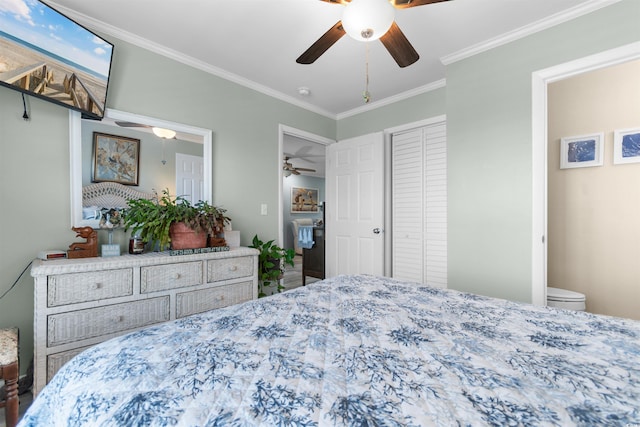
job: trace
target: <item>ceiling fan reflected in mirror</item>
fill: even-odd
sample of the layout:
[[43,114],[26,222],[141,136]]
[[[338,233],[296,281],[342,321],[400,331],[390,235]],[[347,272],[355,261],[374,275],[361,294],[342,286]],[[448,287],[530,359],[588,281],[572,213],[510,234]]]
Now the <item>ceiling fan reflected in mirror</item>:
[[371,41],[379,39],[400,67],[405,67],[414,63],[419,59],[419,55],[395,22],[395,9],[401,9],[441,2],[450,0],[320,0],[330,3],[346,5],[342,18],[304,52],[295,62],[302,64],[310,64],[314,62],[346,33],[358,41]]
[[137,127],[150,128],[155,135],[161,138],[168,139],[173,139],[176,137],[176,133],[174,130],[153,126],[138,123],[121,121],[114,122],[121,127]]
[[297,168],[292,165],[293,164],[289,162],[290,158],[286,156],[284,158],[283,169],[283,173],[285,177],[287,177],[293,174],[294,175],[300,175],[300,172],[316,172],[316,170],[315,169],[305,168]]

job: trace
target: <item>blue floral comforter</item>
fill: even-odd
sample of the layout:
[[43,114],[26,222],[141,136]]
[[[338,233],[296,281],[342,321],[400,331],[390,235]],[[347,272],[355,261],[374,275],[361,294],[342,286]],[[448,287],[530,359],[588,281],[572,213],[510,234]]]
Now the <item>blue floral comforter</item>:
[[36,399],[19,425],[66,426],[137,426],[141,425],[222,426],[316,426],[323,425],[394,426],[523,425],[546,426],[640,426],[640,322],[516,303],[372,276],[341,276],[278,295],[219,310],[207,312],[132,333],[95,346],[66,364]]

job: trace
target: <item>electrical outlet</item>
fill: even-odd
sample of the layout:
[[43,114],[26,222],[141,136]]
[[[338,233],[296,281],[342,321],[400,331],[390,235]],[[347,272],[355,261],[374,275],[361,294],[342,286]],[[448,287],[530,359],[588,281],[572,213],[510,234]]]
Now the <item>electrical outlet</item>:
[[261,215],[267,215],[268,213],[267,204],[261,204]]

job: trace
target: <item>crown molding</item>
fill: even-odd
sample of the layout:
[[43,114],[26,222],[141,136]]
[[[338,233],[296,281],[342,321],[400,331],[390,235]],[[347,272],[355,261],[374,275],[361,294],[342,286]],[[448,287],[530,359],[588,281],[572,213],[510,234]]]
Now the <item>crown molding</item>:
[[51,1],[46,2],[56,9],[77,21],[95,30],[176,61],[240,85],[280,100],[326,117],[335,120],[337,119],[335,114],[308,103],[303,102],[293,97],[227,71],[156,43],[80,13]]
[[428,92],[441,88],[446,87],[446,79],[441,79],[423,86],[407,91],[370,103],[364,105],[342,113],[337,114],[336,119],[339,120],[344,119],[359,114],[379,108],[383,106],[391,104]]
[[[77,21],[95,30],[176,61],[224,79],[282,101],[334,120],[339,120],[350,117],[424,93],[438,89],[446,86],[446,79],[442,79],[414,89],[337,114],[331,112],[300,100],[296,98],[204,62],[103,22],[51,1],[47,1],[51,6]],[[552,16],[451,54],[445,56],[440,59],[443,64],[447,65],[511,42],[535,33],[544,30],[621,1],[622,0],[590,0],[582,4]]]
[[487,51],[514,41],[582,16],[621,1],[622,0],[590,0],[582,4],[553,15],[544,19],[540,20],[490,39],[445,56],[440,59],[444,65],[449,65],[456,62]]

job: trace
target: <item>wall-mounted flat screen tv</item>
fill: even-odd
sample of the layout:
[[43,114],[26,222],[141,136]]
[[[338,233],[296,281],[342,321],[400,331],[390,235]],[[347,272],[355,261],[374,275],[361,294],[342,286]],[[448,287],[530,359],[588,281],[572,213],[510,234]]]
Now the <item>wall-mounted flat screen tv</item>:
[[0,2],[0,84],[81,112],[84,118],[101,119],[104,115],[113,50],[114,45],[39,0],[10,0]]

